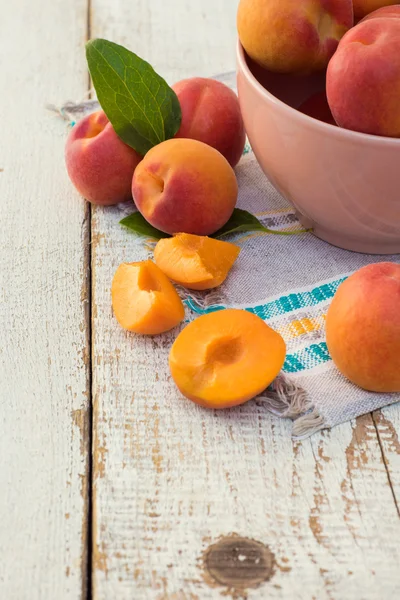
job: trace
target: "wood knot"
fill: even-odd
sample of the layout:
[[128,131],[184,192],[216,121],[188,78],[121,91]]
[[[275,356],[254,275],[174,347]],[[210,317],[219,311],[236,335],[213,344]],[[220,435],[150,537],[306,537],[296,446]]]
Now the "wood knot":
[[258,541],[241,537],[233,534],[221,539],[206,550],[204,554],[204,567],[207,573],[218,584],[240,590],[257,587],[261,584],[270,580],[274,572],[275,557],[269,548]]

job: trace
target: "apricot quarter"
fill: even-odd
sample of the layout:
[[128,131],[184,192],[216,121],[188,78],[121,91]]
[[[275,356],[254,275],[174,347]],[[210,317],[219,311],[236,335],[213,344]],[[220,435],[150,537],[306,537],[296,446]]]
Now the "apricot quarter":
[[340,285],[327,312],[326,321],[326,333],[328,349],[334,362],[341,373],[358,386],[367,390],[377,392],[400,392],[400,264],[383,262],[366,266],[354,273]]
[[171,329],[180,323],[184,317],[184,308],[182,302],[173,286],[164,274],[151,260],[133,263],[124,263],[119,266],[114,276],[112,284],[112,304],[115,316],[122,327],[130,331],[142,334],[154,335],[162,333]]
[[174,138],[161,143],[150,150],[136,169],[132,182],[132,192],[137,207],[147,221],[156,228],[166,233],[173,234],[181,232],[202,235],[209,235],[215,232],[229,220],[237,201],[238,187],[235,174],[228,162],[218,151],[206,144],[195,140],[180,138]]
[[102,205],[112,205],[132,198],[131,187],[132,177],[135,169],[142,157],[122,141],[115,132],[104,112],[100,110],[85,117],[72,128],[67,139],[65,150],[65,158],[67,170],[70,178],[79,193],[92,203]]
[[217,149],[228,161],[233,168],[238,163],[243,153],[246,137],[238,99],[235,93],[223,83],[213,79],[197,77],[183,80],[174,84],[173,88],[178,97],[182,112],[182,122],[176,137],[189,138],[203,142]]
[[179,234],[171,238],[161,239],[156,245],[154,253],[155,262],[166,275],[176,283],[193,290],[203,290],[215,288],[225,280],[240,252],[240,248],[233,244],[207,237],[188,234]]
[[205,407],[220,409],[242,404],[261,393],[276,377],[282,368],[285,358],[286,349],[284,339],[256,315],[245,310],[227,309],[201,316],[186,326],[177,337],[170,351],[169,363],[172,376],[182,394],[193,401]]

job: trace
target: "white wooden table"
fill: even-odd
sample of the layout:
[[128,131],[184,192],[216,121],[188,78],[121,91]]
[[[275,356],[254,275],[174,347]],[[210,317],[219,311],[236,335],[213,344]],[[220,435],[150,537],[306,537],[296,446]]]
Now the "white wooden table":
[[46,104],[82,99],[89,87],[83,46],[88,37],[104,37],[123,44],[149,60],[170,83],[186,76],[215,74],[234,69],[236,0],[12,0],[2,0],[0,24],[1,140],[0,147],[1,249],[0,324],[0,600],[203,600],[223,598],[329,600],[382,600],[400,597],[399,539],[400,464],[399,409],[397,405],[315,436],[301,444],[291,442],[290,423],[274,418],[252,403],[234,411],[215,414],[178,400],[165,364],[171,337],[143,340],[124,334],[111,315],[110,284],[115,267],[126,258],[134,260],[126,233],[116,226],[112,212],[86,206],[68,182],[62,158],[67,126],[44,109]]

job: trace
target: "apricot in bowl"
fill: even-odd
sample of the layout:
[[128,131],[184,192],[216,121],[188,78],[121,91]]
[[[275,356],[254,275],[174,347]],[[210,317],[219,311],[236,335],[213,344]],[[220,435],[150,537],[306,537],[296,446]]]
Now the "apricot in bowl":
[[237,24],[239,38],[248,55],[261,66],[272,71],[284,73],[309,73],[324,69],[337,48],[339,40],[353,24],[353,11],[352,0],[240,0],[238,9]]
[[323,122],[297,110],[313,95],[324,91],[326,83],[324,72],[298,77],[274,72],[260,67],[252,61],[239,43],[237,53],[238,93],[247,136],[260,166],[276,189],[293,205],[302,224],[321,239],[344,249],[373,254],[400,254],[400,206],[399,202],[400,176],[399,162],[400,139],[374,135],[352,131]]
[[327,73],[327,97],[333,115],[338,125],[349,130],[381,136],[400,138],[400,5],[384,7],[371,13],[347,33],[340,42],[337,51],[329,63]]

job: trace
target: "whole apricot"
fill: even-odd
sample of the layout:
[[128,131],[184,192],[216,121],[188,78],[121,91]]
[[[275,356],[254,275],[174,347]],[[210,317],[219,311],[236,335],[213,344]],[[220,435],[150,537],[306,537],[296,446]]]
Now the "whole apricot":
[[182,112],[182,122],[176,137],[189,138],[203,142],[215,148],[226,158],[232,167],[238,163],[243,153],[246,136],[238,99],[235,93],[223,83],[213,79],[196,77],[180,81],[173,86],[179,100]]
[[67,139],[65,150],[65,158],[67,170],[70,178],[79,193],[92,203],[102,205],[110,205],[132,199],[131,187],[132,177],[135,169],[142,157],[118,137],[104,112],[100,110],[87,116],[73,126]]
[[234,171],[225,158],[218,151],[206,144],[195,140],[180,138],[174,138],[161,143],[150,150],[136,169],[132,181],[132,192],[137,208],[151,225],[164,232],[171,234],[183,232],[209,236],[223,226],[231,216],[237,200],[238,187]]
[[261,66],[272,71],[289,73],[300,72],[308,73],[324,69],[337,48],[338,42],[353,24],[353,11],[352,0],[240,0],[237,18],[237,27],[240,40],[247,54]]
[[178,336],[170,351],[169,363],[172,376],[182,394],[193,401],[205,407],[220,409],[239,405],[260,394],[278,375],[284,363],[286,351],[285,343],[282,337],[265,323],[261,318],[250,312],[238,309],[226,309],[201,316],[185,327]]
[[355,131],[383,136],[400,137],[400,113],[399,109],[400,95],[400,6],[383,8],[369,15],[346,34],[340,42],[337,50],[329,64],[327,72],[327,97],[333,116],[339,126]]
[[366,266],[354,273],[340,285],[328,310],[326,321],[326,329],[327,345],[332,358],[341,373],[351,381],[360,387],[373,392],[400,392],[400,264],[383,262]]

